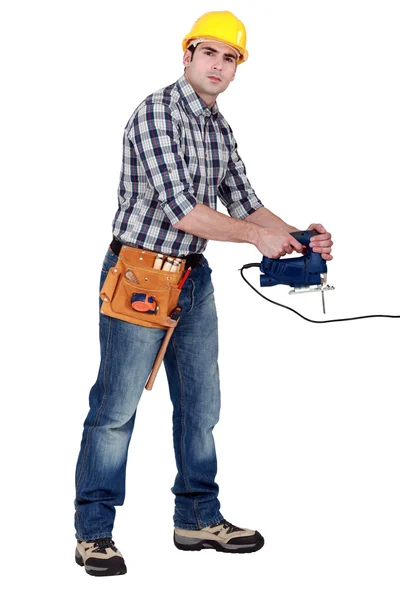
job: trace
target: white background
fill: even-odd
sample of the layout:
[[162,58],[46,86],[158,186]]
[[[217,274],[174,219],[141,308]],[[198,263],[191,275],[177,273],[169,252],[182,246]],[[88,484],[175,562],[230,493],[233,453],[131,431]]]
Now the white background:
[[[114,597],[259,597],[274,600],[399,599],[400,530],[398,345],[400,321],[377,319],[322,325],[310,324],[286,310],[268,304],[245,285],[237,271],[242,264],[261,260],[252,245],[210,242],[206,255],[212,265],[220,323],[220,362],[223,403],[220,423],[216,428],[222,510],[228,520],[263,532],[266,547],[254,555],[235,556],[212,552],[182,553],[172,544],[173,482],[175,475],[170,404],[164,372],[159,375],[153,391],[143,394],[130,449],[125,506],[118,509],[114,537],[128,564],[128,576],[98,580],[88,576],[74,564],[73,498],[75,465],[91,386],[98,371],[98,281],[102,259],[111,237],[111,224],[116,208],[124,126],[138,103],[148,94],[175,81],[182,73],[181,41],[199,15],[209,10],[231,9],[247,25],[249,61],[239,67],[236,80],[217,103],[234,130],[252,185],[267,207],[299,229],[320,221],[332,232],[335,243],[328,281],[337,288],[326,296],[328,319],[378,313],[399,314],[400,83],[400,9],[397,1],[321,0],[213,3],[68,0],[3,3],[1,29],[3,91],[1,95],[3,301],[2,488],[2,586],[10,585],[7,597],[16,598],[34,590],[43,598],[90,597],[103,591]],[[291,297],[285,287],[261,291],[315,319],[323,318],[319,294]],[[258,287],[258,275],[255,269],[247,274]]]

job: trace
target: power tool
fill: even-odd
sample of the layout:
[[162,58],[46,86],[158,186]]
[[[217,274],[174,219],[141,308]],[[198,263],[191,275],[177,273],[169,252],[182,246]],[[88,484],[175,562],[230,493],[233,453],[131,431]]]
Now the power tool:
[[311,292],[321,292],[322,298],[323,313],[325,314],[325,303],[324,292],[336,289],[332,286],[327,285],[327,265],[321,254],[313,252],[309,245],[311,237],[319,234],[314,230],[308,231],[303,231],[291,232],[290,234],[305,247],[305,254],[299,257],[291,258],[272,259],[264,256],[260,265],[260,269],[262,273],[260,277],[260,283],[261,287],[273,286],[282,284],[293,287],[288,294]]
[[292,308],[271,299],[262,294],[252,285],[244,275],[243,271],[250,268],[257,268],[261,270],[260,283],[261,287],[269,287],[282,284],[292,286],[288,294],[321,291],[323,311],[325,315],[325,305],[324,292],[336,289],[327,285],[327,266],[326,262],[319,253],[313,252],[309,245],[312,237],[319,234],[316,230],[306,231],[289,232],[292,236],[304,246],[304,253],[302,257],[273,259],[263,256],[261,263],[251,263],[243,265],[239,270],[242,278],[251,289],[265,300],[273,304],[289,310],[308,322],[319,324],[332,323],[372,318],[390,318],[399,319],[400,315],[375,314],[324,320],[316,320],[306,317]]

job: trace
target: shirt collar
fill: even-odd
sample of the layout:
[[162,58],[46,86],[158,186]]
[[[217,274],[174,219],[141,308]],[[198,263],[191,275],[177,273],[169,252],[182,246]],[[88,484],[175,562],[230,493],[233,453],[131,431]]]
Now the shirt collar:
[[201,98],[194,90],[186,78],[184,74],[178,79],[177,84],[180,94],[190,111],[197,117],[201,116],[208,117],[212,115],[215,119],[217,116],[219,111],[216,101],[210,109]]

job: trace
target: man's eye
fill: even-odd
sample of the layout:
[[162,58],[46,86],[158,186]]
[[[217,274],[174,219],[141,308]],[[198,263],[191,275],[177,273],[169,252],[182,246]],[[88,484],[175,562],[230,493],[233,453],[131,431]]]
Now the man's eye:
[[227,61],[232,63],[233,62],[233,58],[229,57],[226,57],[226,59]]
[[204,52],[208,55],[212,55],[213,53],[210,51],[206,51]]

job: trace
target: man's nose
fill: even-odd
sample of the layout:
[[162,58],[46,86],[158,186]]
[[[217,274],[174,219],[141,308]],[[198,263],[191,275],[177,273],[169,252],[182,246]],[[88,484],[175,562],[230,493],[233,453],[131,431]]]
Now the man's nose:
[[218,57],[218,55],[215,59],[214,63],[213,68],[217,70],[222,70],[223,62],[223,61],[222,57]]

